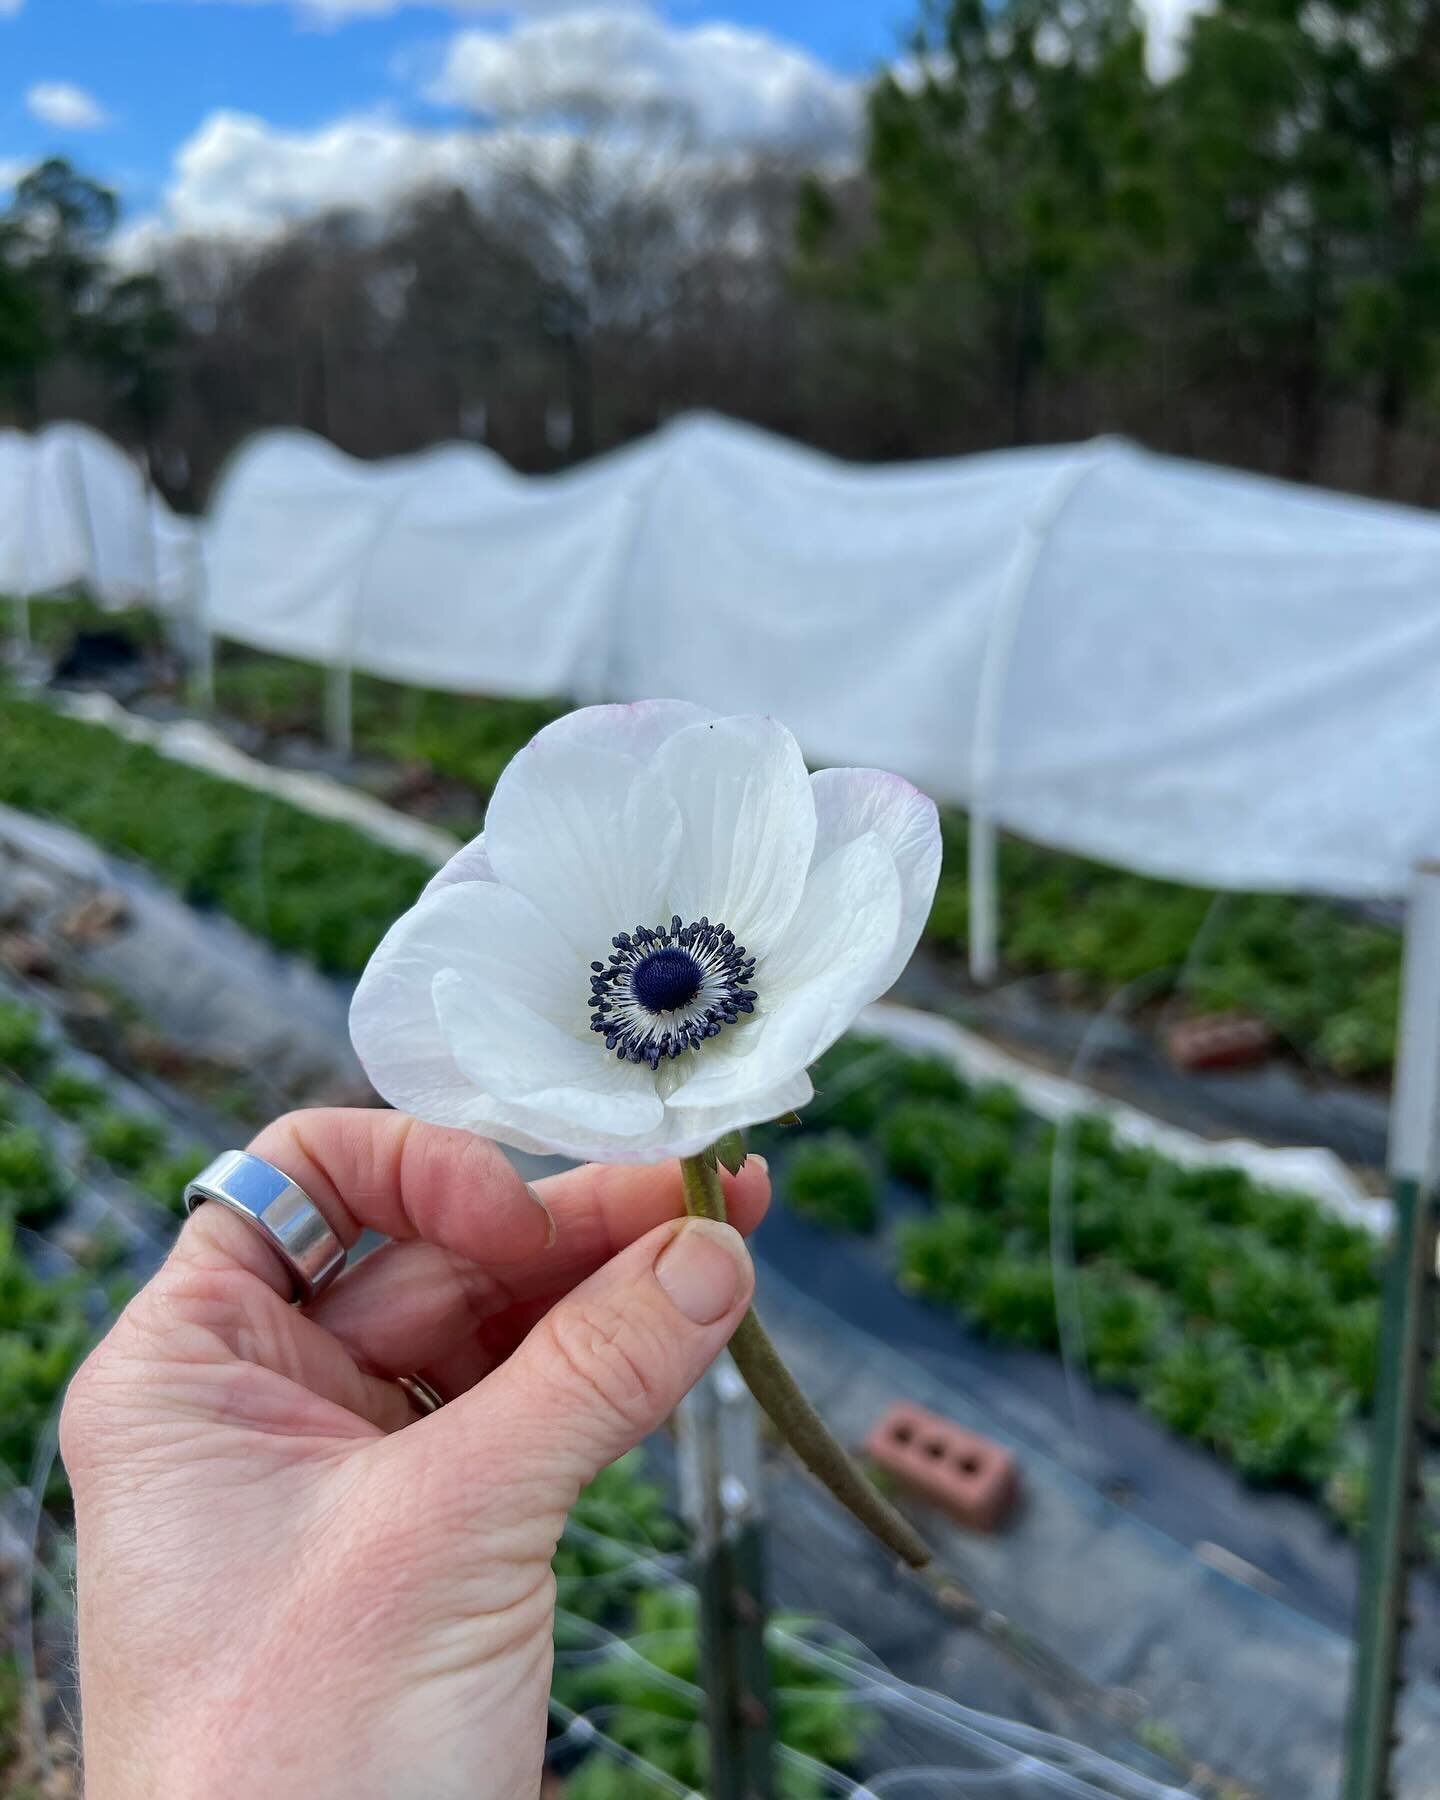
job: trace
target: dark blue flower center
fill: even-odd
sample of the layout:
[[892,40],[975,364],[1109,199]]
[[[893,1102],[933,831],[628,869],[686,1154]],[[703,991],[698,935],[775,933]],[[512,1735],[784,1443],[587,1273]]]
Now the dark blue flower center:
[[655,1014],[673,1011],[690,1003],[699,991],[704,976],[695,958],[686,951],[675,947],[655,949],[635,964],[630,976],[635,999],[646,1009]]
[[688,924],[674,914],[667,925],[617,933],[608,959],[591,961],[591,1030],[604,1036],[605,1047],[617,1057],[657,1069],[662,1058],[675,1059],[754,1011],[758,995],[748,984],[755,974],[756,962],[729,928],[704,916]]

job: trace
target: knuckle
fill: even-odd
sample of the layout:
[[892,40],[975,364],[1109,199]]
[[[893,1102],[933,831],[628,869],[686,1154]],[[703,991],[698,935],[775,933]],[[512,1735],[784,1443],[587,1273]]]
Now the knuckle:
[[629,1430],[644,1430],[663,1405],[663,1360],[651,1355],[641,1327],[610,1309],[599,1310],[573,1305],[558,1308],[547,1317],[554,1363],[560,1376],[589,1403]]

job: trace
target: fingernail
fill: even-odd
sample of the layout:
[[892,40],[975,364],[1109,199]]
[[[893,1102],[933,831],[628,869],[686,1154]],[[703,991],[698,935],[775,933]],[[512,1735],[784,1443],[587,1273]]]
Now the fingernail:
[[685,1223],[655,1264],[655,1276],[681,1314],[697,1326],[711,1324],[733,1309],[749,1283],[750,1261],[743,1240],[733,1228],[717,1221],[693,1219]]
[[547,1233],[544,1248],[548,1250],[553,1247],[557,1240],[558,1231],[555,1219],[551,1211],[533,1184],[525,1183],[525,1191],[545,1215]]

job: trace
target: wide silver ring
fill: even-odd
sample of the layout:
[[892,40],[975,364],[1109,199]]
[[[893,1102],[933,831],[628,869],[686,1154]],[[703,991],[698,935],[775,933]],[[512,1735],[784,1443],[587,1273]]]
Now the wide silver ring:
[[281,1258],[293,1280],[295,1301],[311,1301],[336,1278],[345,1265],[347,1251],[318,1208],[294,1181],[267,1162],[246,1152],[232,1151],[220,1154],[185,1187],[185,1211],[191,1214],[202,1201],[211,1200],[229,1208],[254,1226]]

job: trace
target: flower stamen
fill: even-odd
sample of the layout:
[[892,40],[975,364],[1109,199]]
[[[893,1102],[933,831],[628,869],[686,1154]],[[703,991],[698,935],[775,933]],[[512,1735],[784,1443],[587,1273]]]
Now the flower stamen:
[[745,985],[754,975],[756,963],[728,928],[705,917],[686,925],[676,913],[667,927],[642,927],[616,935],[608,961],[591,963],[591,1031],[604,1034],[606,1047],[618,1057],[657,1068],[662,1058],[677,1058],[754,1009],[757,993]]

